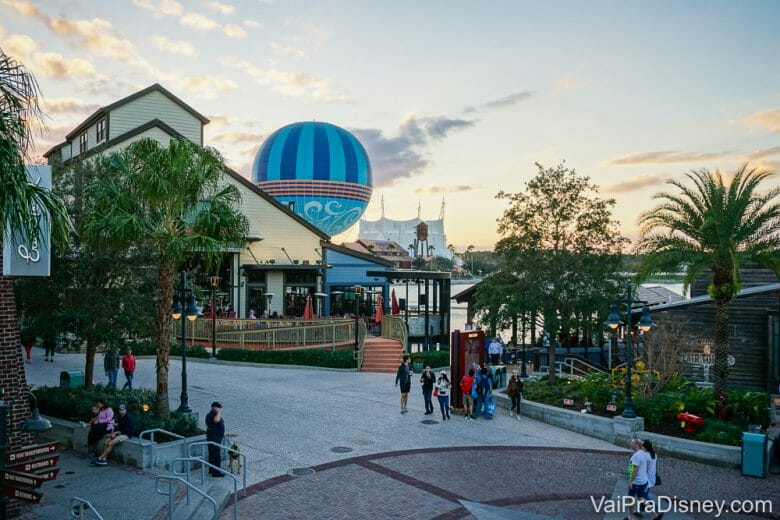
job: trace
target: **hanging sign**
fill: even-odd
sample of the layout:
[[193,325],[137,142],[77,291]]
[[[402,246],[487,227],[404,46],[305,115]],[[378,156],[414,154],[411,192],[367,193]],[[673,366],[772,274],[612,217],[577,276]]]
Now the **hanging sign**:
[[[34,207],[32,213],[38,217],[40,227],[39,235],[35,237],[26,237],[18,233],[12,234],[6,230],[3,240],[3,276],[50,276],[50,227],[44,225],[45,221],[43,212],[43,208]],[[32,165],[26,167],[28,182],[50,190],[52,186],[52,166]]]

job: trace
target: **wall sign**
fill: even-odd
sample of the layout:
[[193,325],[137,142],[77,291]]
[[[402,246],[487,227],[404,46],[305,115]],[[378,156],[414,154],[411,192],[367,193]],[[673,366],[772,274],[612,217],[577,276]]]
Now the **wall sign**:
[[[50,276],[50,230],[47,225],[44,230],[42,208],[35,207],[32,213],[38,216],[41,227],[39,236],[31,238],[25,237],[17,233],[10,236],[7,230],[3,242],[3,276]],[[52,185],[52,173],[51,166],[34,166],[26,166],[28,181],[32,183],[50,190]]]

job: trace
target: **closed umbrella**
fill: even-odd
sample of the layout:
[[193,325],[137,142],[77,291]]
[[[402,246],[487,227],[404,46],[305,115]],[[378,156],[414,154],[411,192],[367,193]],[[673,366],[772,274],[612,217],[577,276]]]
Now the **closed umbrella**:
[[396,290],[392,289],[391,294],[391,314],[395,315],[400,314],[400,309],[396,296],[395,291]]
[[383,299],[380,293],[377,297],[377,306],[374,320],[376,324],[381,324],[383,315]]
[[311,295],[308,295],[306,301],[303,316],[303,320],[314,320],[314,315]]

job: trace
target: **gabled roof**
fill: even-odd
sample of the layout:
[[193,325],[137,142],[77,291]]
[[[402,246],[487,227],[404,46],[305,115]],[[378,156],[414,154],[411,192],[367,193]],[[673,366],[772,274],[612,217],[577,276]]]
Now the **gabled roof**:
[[322,246],[333,251],[364,260],[389,267],[393,267],[393,262],[377,256],[361,252],[351,248],[329,243]]
[[155,91],[160,92],[204,124],[208,124],[210,121],[207,117],[201,114],[159,84],[156,83],[148,87],[99,109],[68,134],[65,139],[70,140],[81,132],[88,126],[102,116],[119,107]]
[[[260,189],[254,184],[234,170],[226,166],[225,173],[274,206],[297,222],[311,231],[318,236],[324,241],[328,242],[330,237],[318,228],[301,217],[296,213],[280,202]],[[66,164],[74,160],[81,160],[101,152],[123,141],[140,134],[154,127],[158,127],[172,137],[182,139],[187,139],[183,135],[164,122],[158,119],[154,119],[88,151],[75,157],[69,159],[63,162]]]

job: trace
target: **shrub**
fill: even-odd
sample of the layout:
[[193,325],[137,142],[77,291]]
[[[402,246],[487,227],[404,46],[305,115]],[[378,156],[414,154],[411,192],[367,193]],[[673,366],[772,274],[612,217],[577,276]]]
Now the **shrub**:
[[410,356],[414,363],[419,359],[424,367],[427,363],[433,368],[448,367],[450,364],[450,354],[448,350],[444,351],[428,351],[411,353]]
[[[135,343],[126,345],[126,347],[131,347],[135,356],[144,356],[149,355],[156,356],[157,352],[156,345],[150,341],[142,341]],[[210,351],[206,350],[203,346],[195,345],[187,345],[187,356],[195,358],[210,358],[211,356]],[[181,347],[180,343],[172,343],[170,345],[170,356],[176,357],[181,356]],[[124,352],[123,348],[120,352]]]
[[222,360],[239,361],[258,363],[300,365],[333,368],[355,368],[356,364],[352,350],[338,350],[334,351],[319,349],[291,350],[277,350],[273,351],[229,349],[223,348],[217,352],[217,358]]
[[92,408],[98,399],[105,400],[107,404],[116,410],[120,404],[126,404],[129,413],[133,416],[135,428],[134,434],[137,435],[142,431],[155,428],[161,428],[181,435],[190,436],[198,434],[197,424],[193,418],[173,411],[168,418],[160,419],[154,417],[155,391],[148,389],[126,390],[117,390],[109,389],[100,384],[89,388],[79,388],[71,389],[56,387],[42,387],[32,390],[36,396],[41,413],[62,419],[74,421],[90,419],[93,415]]
[[716,419],[709,419],[704,421],[701,432],[697,436],[697,440],[707,442],[737,446],[741,445],[741,441],[742,433],[745,428],[742,424],[727,423]]

